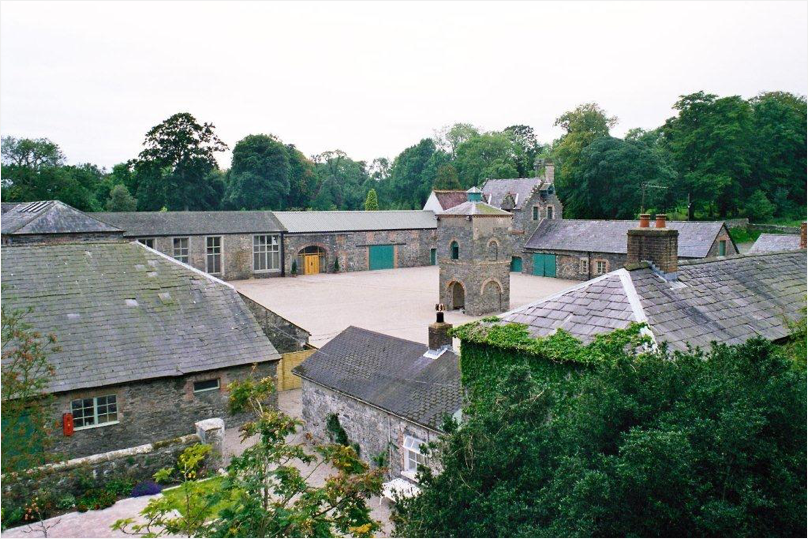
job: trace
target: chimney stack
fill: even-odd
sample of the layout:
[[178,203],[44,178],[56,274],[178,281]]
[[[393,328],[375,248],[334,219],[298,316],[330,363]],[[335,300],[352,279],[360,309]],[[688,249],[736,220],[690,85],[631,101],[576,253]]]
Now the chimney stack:
[[628,230],[627,245],[627,265],[633,265],[642,262],[649,262],[657,272],[661,273],[667,280],[675,280],[678,269],[678,230],[666,228],[666,214],[657,214],[655,228],[649,228],[650,216],[646,214],[641,214],[639,227]]
[[800,228],[800,239],[799,248],[802,249],[806,249],[807,244],[806,243],[806,230],[807,222],[802,222]]
[[554,183],[554,165],[552,161],[548,159],[545,163],[545,180],[549,183]]
[[442,310],[438,310],[436,314],[436,321],[429,326],[428,339],[428,347],[430,351],[437,351],[446,348],[452,348],[452,338],[448,333],[453,326],[451,324],[444,322],[444,313]]

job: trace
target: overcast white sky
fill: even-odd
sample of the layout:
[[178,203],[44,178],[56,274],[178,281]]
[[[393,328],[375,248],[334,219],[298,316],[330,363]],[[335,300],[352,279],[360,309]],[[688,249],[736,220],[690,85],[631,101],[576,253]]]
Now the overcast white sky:
[[[804,2],[551,3],[415,3],[57,2],[2,2],[0,9],[0,131],[4,135],[50,138],[60,144],[70,163],[91,162],[107,167],[138,155],[146,131],[175,112],[185,111],[216,125],[219,136],[231,147],[249,133],[273,133],[310,155],[339,147],[355,159],[392,157],[443,125],[466,121],[494,131],[519,122],[533,126],[541,140],[548,142],[560,134],[552,123],[557,116],[583,102],[595,101],[621,120],[614,133],[621,135],[631,127],[655,128],[671,115],[671,106],[679,95],[701,90],[724,95],[752,96],[762,91],[781,90],[804,94],[808,91],[808,5]],[[229,167],[230,153],[219,160]]]

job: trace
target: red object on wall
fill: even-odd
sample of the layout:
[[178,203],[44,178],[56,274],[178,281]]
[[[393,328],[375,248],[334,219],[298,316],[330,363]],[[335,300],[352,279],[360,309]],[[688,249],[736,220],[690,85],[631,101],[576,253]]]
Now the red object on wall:
[[65,436],[72,436],[74,432],[74,422],[72,413],[63,413],[63,432]]

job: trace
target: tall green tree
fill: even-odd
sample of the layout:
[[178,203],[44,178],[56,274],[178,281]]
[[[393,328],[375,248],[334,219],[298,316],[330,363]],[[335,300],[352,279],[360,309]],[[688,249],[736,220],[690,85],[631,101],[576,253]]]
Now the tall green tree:
[[371,188],[368,192],[365,202],[364,207],[365,211],[375,211],[379,210],[379,206],[377,194],[375,189]]
[[367,192],[372,185],[365,162],[352,160],[345,152],[340,150],[326,151],[314,157],[317,180],[317,191],[313,204],[314,209],[324,210],[329,209],[358,210],[362,208]]
[[480,135],[481,133],[480,129],[469,123],[457,123],[452,125],[443,127],[442,129],[436,130],[434,140],[437,148],[447,153],[453,159],[455,158],[457,149],[460,145],[467,141]]
[[57,144],[46,138],[31,139],[25,138],[18,138],[11,136],[4,136],[2,140],[2,164],[11,167],[18,167],[38,171],[43,168],[50,167],[57,167],[63,165],[65,161],[65,157]]
[[559,378],[533,376],[527,365],[512,366],[484,393],[477,393],[464,411],[462,428],[449,423],[450,434],[439,441],[431,454],[442,470],[438,476],[423,469],[420,480],[421,495],[397,506],[396,535],[414,537],[608,537],[804,536],[806,532],[806,373],[772,344],[758,338],[735,347],[719,346],[708,353],[691,352],[672,355],[662,352],[637,354],[615,350],[615,355],[592,357],[589,367]]
[[136,211],[137,205],[137,201],[131,195],[125,185],[119,184],[112,188],[109,198],[106,203],[105,210],[112,212],[131,212]]
[[261,135],[249,135],[235,144],[225,199],[227,206],[234,209],[273,209],[277,210],[284,209],[290,193],[290,163],[287,149],[276,136],[259,134]]
[[677,116],[668,119],[663,127],[664,143],[671,153],[679,179],[681,197],[689,201],[688,213],[691,220],[698,209],[710,216],[718,215],[724,217],[737,211],[742,201],[743,187],[748,181],[751,170],[752,106],[738,96],[720,98],[715,95],[698,92],[681,97],[673,107],[678,111]]
[[317,187],[317,177],[314,163],[309,159],[292,144],[288,144],[286,147],[289,164],[289,183],[290,185],[289,194],[286,201],[286,209],[306,209],[310,204],[315,195]]
[[199,123],[190,113],[177,113],[148,131],[144,141],[145,148],[140,154],[134,165],[137,182],[137,196],[139,209],[156,211],[163,207],[173,210],[197,210],[216,209],[221,200],[224,184],[220,177],[212,173],[218,168],[214,153],[226,150],[228,146],[214,133],[215,125],[208,123]]
[[458,190],[462,189],[457,171],[453,165],[449,164],[444,164],[438,168],[437,174],[433,185],[433,189],[438,190]]
[[521,158],[521,147],[514,142],[509,135],[501,133],[486,133],[469,139],[457,147],[455,160],[452,164],[457,170],[461,185],[465,189],[482,184],[486,179],[495,178],[514,178],[519,176],[519,162]]
[[412,208],[421,208],[428,197],[439,167],[439,163],[447,158],[446,153],[437,149],[433,139],[425,138],[415,145],[407,148],[398,155],[393,162],[385,198],[401,207]]
[[509,136],[519,149],[516,163],[519,177],[530,177],[536,175],[535,162],[538,156],[548,149],[539,142],[532,127],[520,124],[507,127],[503,133]]

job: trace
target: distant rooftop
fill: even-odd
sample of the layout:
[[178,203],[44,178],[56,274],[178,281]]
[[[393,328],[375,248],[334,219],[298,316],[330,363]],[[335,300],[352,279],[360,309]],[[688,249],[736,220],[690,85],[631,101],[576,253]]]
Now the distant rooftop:
[[491,179],[487,180],[482,189],[485,201],[494,206],[501,208],[507,196],[510,194],[514,202],[514,210],[521,210],[525,201],[530,197],[534,189],[547,187],[542,187],[546,182],[542,178],[536,177],[530,178],[500,179]]
[[415,210],[401,210],[399,211],[278,211],[273,213],[288,233],[346,232],[386,230],[434,229],[438,225],[433,211]]
[[465,190],[435,190],[433,191],[442,209],[446,210],[465,202],[469,199]]
[[484,202],[468,201],[464,203],[439,213],[438,217],[450,216],[472,216],[495,217],[501,217],[510,216],[511,213],[493,206]]
[[170,211],[166,212],[99,212],[91,214],[101,220],[124,230],[124,236],[130,237],[201,235],[210,234],[231,234],[277,232],[284,230],[282,226],[270,211]]
[[26,235],[99,233],[120,234],[121,230],[59,201],[39,201],[10,205],[4,202],[2,217],[2,235]]
[[800,235],[773,234],[765,233],[760,235],[748,252],[750,253],[761,253],[777,251],[781,251],[796,250],[800,249]]

